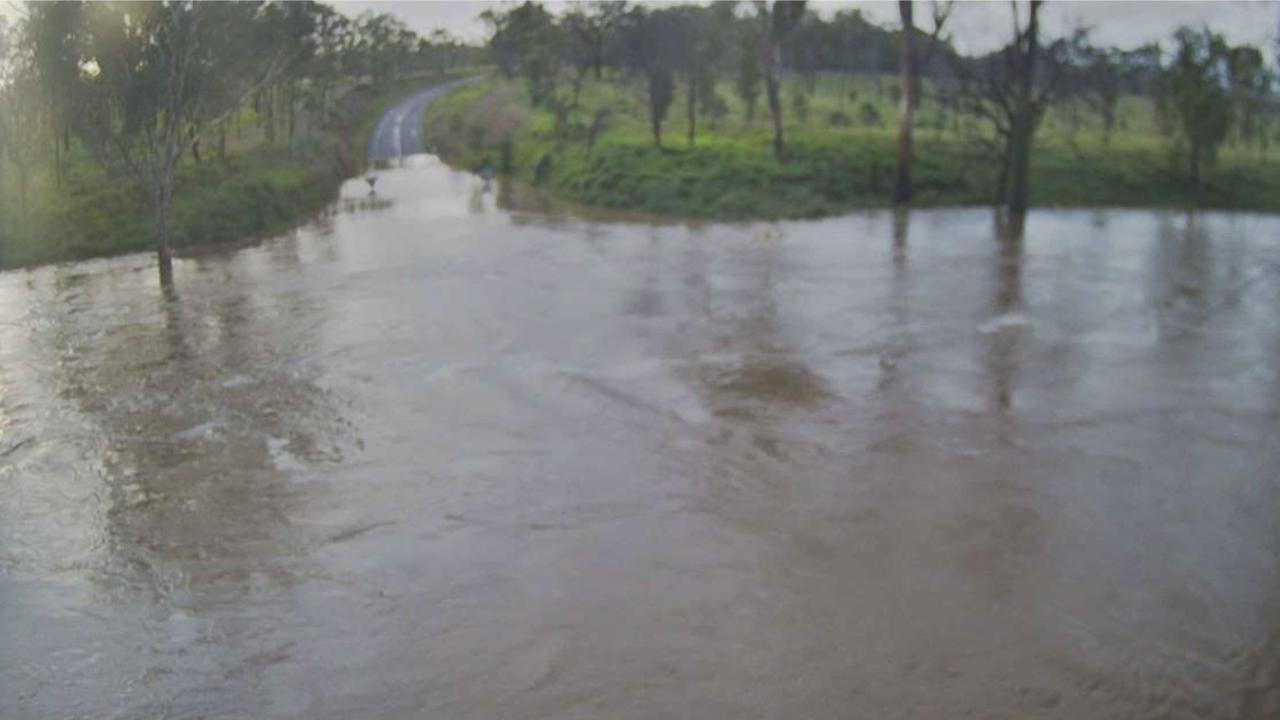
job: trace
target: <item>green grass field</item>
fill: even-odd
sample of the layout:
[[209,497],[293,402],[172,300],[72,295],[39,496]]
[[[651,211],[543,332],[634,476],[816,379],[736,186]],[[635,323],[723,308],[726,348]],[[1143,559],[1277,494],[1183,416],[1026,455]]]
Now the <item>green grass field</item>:
[[[427,136],[446,159],[466,167],[508,169],[515,178],[542,186],[552,194],[585,204],[686,217],[727,219],[819,216],[859,207],[887,205],[894,177],[897,118],[895,84],[891,78],[821,76],[813,79],[808,93],[804,78],[788,78],[783,94],[789,157],[783,164],[772,158],[770,129],[762,97],[752,122],[729,86],[717,90],[724,107],[717,116],[699,117],[696,141],[688,144],[682,91],[667,116],[662,149],[652,145],[641,87],[609,82],[588,82],[567,130],[556,137],[551,114],[530,108],[521,83],[497,79],[464,87],[432,106],[426,120]],[[1123,98],[1112,136],[1105,139],[1098,119],[1082,107],[1059,108],[1042,123],[1033,158],[1032,200],[1038,206],[1202,207],[1280,211],[1280,165],[1257,148],[1228,144],[1199,191],[1186,180],[1174,152],[1156,131],[1150,102],[1140,97]],[[996,168],[991,149],[981,140],[981,127],[971,118],[949,115],[937,104],[926,100],[917,116],[915,182],[917,205],[989,204],[994,194]],[[607,114],[607,127],[589,148],[587,127],[600,110]]]

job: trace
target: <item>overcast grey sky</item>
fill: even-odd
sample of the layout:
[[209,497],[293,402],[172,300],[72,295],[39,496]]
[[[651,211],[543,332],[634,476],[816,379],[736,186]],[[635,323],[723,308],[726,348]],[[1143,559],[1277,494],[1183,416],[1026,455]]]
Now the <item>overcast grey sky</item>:
[[[1253,0],[1188,1],[1184,2],[1127,0],[1065,0],[1045,4],[1045,27],[1050,34],[1062,33],[1080,22],[1092,28],[1096,42],[1123,47],[1134,47],[1153,40],[1167,40],[1178,25],[1208,25],[1227,36],[1232,43],[1249,42],[1266,47],[1268,57],[1274,57],[1274,42],[1280,22],[1280,2]],[[475,40],[483,38],[484,27],[474,19],[484,9],[508,6],[514,3],[495,0],[424,1],[420,0],[341,0],[334,4],[352,16],[366,9],[396,14],[421,33],[440,26],[458,35]],[[954,40],[963,51],[988,50],[1003,44],[1010,30],[1008,2],[988,0],[972,0],[959,3],[950,25]],[[821,13],[830,14],[844,7],[859,7],[875,21],[889,26],[897,23],[896,3],[889,0],[829,0],[809,3]],[[20,8],[10,0],[0,0],[0,15],[16,16]],[[564,8],[569,2],[558,1],[546,3],[555,8]]]
[[[1080,21],[1092,28],[1096,42],[1123,47],[1134,47],[1150,41],[1168,39],[1179,25],[1208,25],[1227,36],[1232,43],[1247,42],[1269,46],[1273,43],[1280,21],[1280,3],[1255,0],[1212,1],[1064,0],[1047,3],[1043,12],[1047,31],[1054,34],[1064,32]],[[409,0],[358,0],[336,3],[344,12],[355,14],[365,9],[395,13],[420,32],[439,26],[461,36],[477,39],[483,36],[483,26],[474,19],[483,9],[509,6],[514,3],[497,0],[461,0],[442,2],[428,2]],[[965,51],[992,49],[1004,43],[1011,27],[1009,4],[1003,1],[973,0],[958,5],[950,25],[957,45]],[[822,14],[830,14],[847,7],[860,7],[868,17],[881,24],[892,25],[897,23],[897,3],[890,0],[828,0],[809,3]],[[550,7],[565,7],[568,2],[548,2]]]

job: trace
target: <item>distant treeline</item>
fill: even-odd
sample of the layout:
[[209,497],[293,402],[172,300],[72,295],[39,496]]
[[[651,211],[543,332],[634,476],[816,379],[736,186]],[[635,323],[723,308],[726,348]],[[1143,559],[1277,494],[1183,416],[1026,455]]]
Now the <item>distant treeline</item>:
[[[976,120],[985,129],[974,137],[996,160],[997,201],[1020,211],[1027,205],[1029,161],[1037,130],[1052,108],[1075,104],[1097,114],[1109,141],[1123,95],[1144,96],[1152,101],[1158,130],[1195,184],[1229,135],[1265,152],[1277,110],[1273,73],[1262,50],[1250,45],[1232,46],[1210,28],[1178,30],[1168,47],[1155,43],[1133,50],[1097,46],[1084,29],[1059,37],[1046,37],[1040,26],[1041,0],[1011,2],[1013,31],[1000,49],[977,57],[960,54],[946,36],[946,22],[955,8],[953,2],[898,3],[902,22],[891,28],[877,26],[853,8],[824,18],[800,2],[757,2],[721,2],[704,5],[644,5],[618,1],[575,4],[557,15],[533,1],[481,15],[490,28],[489,47],[494,61],[508,78],[523,78],[533,105],[552,114],[556,131],[567,139],[580,126],[583,141],[592,144],[610,121],[606,113],[576,120],[584,81],[606,77],[636,87],[645,98],[652,141],[661,147],[668,111],[678,100],[683,104],[689,144],[695,141],[698,119],[722,115],[726,104],[718,89],[730,84],[750,120],[763,100],[773,126],[775,155],[785,162],[785,114],[803,114],[817,76],[823,73],[899,75],[894,91],[902,103],[896,201],[910,200],[915,111],[926,95],[944,112]],[[788,110],[781,89],[784,78],[796,88]],[[928,8],[928,21],[918,27],[917,6]]]
[[[126,183],[140,187],[151,207],[163,276],[168,277],[170,220],[175,180],[183,163],[227,162],[228,136],[244,145],[249,134],[262,150],[283,146],[290,156],[323,153],[327,162],[348,150],[318,141],[340,112],[342,95],[362,84],[385,86],[409,74],[448,71],[452,66],[483,61],[482,50],[465,45],[441,30],[422,38],[393,15],[366,12],[352,19],[319,2],[61,2],[30,2],[16,24],[0,19],[0,215],[12,217],[3,227],[29,228],[29,193],[35,185],[47,196],[80,191],[82,178],[93,177],[97,184]],[[44,206],[56,204],[56,198],[41,197]]]

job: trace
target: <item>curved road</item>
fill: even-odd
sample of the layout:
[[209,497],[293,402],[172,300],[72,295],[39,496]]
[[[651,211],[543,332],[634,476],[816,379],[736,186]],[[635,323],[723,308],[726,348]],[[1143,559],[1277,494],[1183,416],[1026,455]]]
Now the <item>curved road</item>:
[[368,145],[367,159],[370,163],[394,159],[425,151],[422,135],[422,129],[425,110],[429,104],[455,86],[475,79],[469,78],[437,85],[422,91],[401,102],[386,112],[379,120]]

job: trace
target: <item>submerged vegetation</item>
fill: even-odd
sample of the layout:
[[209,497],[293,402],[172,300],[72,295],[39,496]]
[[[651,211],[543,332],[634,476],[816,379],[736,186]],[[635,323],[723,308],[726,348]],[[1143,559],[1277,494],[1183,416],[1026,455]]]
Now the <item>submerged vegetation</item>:
[[320,3],[58,3],[28,5],[24,19],[10,25],[0,18],[0,268],[158,248],[164,269],[170,248],[233,240],[275,231],[314,213],[331,200],[340,181],[360,168],[364,137],[376,113],[412,90],[457,73],[458,68],[483,57],[442,32],[423,39],[393,16],[368,13],[351,19]]
[[[943,33],[950,4],[932,4],[933,25],[918,32],[909,53],[902,50],[902,31],[875,26],[854,9],[825,19],[810,11],[789,20],[776,48],[760,39],[779,26],[769,3],[651,8],[602,3],[556,17],[532,2],[489,15],[491,52],[502,73],[488,82],[459,89],[428,111],[426,133],[445,157],[476,170],[489,166],[566,198],[589,204],[690,217],[724,218],[815,216],[907,198],[916,205],[975,204],[1062,206],[1179,206],[1280,211],[1280,165],[1268,152],[1277,132],[1271,74],[1256,47],[1232,47],[1210,31],[1178,31],[1168,52],[1154,45],[1128,51],[1092,46],[1084,32],[1053,40],[1039,37],[1034,2],[1006,48],[981,57],[960,56]],[[904,115],[907,77],[917,77],[917,103]],[[768,85],[774,57],[781,66],[774,104]],[[906,193],[901,185],[903,134],[908,136]],[[900,72],[909,57],[912,73]]]

